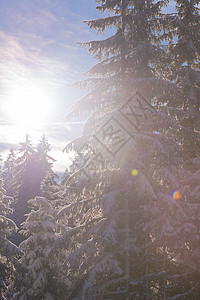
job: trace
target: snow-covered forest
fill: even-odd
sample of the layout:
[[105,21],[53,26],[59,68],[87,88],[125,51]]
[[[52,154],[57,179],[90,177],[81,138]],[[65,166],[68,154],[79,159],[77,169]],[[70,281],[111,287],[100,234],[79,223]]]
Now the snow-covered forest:
[[[49,155],[50,147],[47,136],[43,135],[37,146],[32,146],[31,138],[28,134],[17,150],[10,149],[8,157],[3,161],[0,176],[0,299],[25,300],[104,300],[147,300],[177,300],[200,300],[200,69],[199,65],[200,51],[200,21],[198,0],[175,0],[176,13],[165,13],[163,9],[171,1],[135,0],[96,0],[99,19],[84,22],[91,29],[95,29],[98,35],[95,41],[81,43],[98,62],[86,72],[87,78],[74,84],[80,88],[89,89],[88,94],[78,101],[66,114],[66,120],[86,118],[82,135],[65,146],[66,157],[72,150],[75,158],[60,180],[53,170],[54,158]],[[109,37],[103,37],[103,32],[110,33]]]

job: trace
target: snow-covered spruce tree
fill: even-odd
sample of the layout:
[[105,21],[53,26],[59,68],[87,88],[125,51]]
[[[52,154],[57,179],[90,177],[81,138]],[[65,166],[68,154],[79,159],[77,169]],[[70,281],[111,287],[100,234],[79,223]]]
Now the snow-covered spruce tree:
[[184,148],[185,158],[186,161],[188,157],[196,157],[196,154],[199,150],[199,133],[200,127],[199,112],[200,106],[199,102],[200,94],[200,81],[199,64],[200,50],[199,27],[200,22],[199,9],[199,0],[194,0],[190,1],[186,0],[178,0],[180,1],[175,1],[177,13],[166,17],[165,24],[165,37],[169,39],[168,51],[169,59],[170,59],[167,77],[178,85],[183,90],[181,101],[173,100],[166,103],[166,110],[169,105],[169,112],[171,107],[174,107],[172,112],[181,126],[180,134],[182,138],[180,142]]
[[[187,216],[187,220],[182,232],[184,238],[187,242],[187,247],[182,254],[185,264],[188,264],[190,277],[191,282],[198,287],[197,296],[200,292],[199,274],[200,266],[200,262],[198,258],[200,254],[199,238],[200,234],[199,211],[200,211],[199,192],[200,187],[199,183],[200,169],[200,92],[200,67],[199,63],[200,53],[200,35],[199,28],[200,24],[199,5],[200,2],[195,0],[190,1],[184,0],[176,0],[176,6],[177,14],[171,18],[170,24],[169,28],[173,34],[174,41],[169,45],[169,54],[171,58],[170,72],[167,77],[172,80],[182,89],[184,96],[182,100],[174,110],[174,114],[181,127],[179,135],[179,142],[181,146],[183,155],[183,165],[187,172],[183,182],[183,196],[185,199],[185,211]],[[187,284],[188,280],[184,283]]]
[[59,210],[65,205],[66,205],[66,200],[64,196],[62,195],[66,194],[65,190],[62,187],[58,182],[58,180],[59,176],[52,171],[54,170],[51,170],[47,172],[45,177],[41,184],[41,188],[42,196],[52,202],[53,207]]
[[[159,73],[165,78],[169,79],[177,85],[181,91],[181,97],[175,97],[171,96],[167,97],[160,96],[155,99],[155,103],[159,110],[169,114],[174,118],[179,126],[176,142],[180,145],[181,153],[181,162],[180,164],[185,171],[182,175],[180,188],[181,192],[181,199],[180,206],[172,202],[168,209],[163,196],[159,199],[160,210],[152,210],[152,226],[161,240],[164,236],[164,244],[170,245],[175,249],[174,253],[169,254],[174,257],[175,267],[172,274],[168,273],[167,281],[172,288],[168,295],[174,295],[174,297],[198,298],[199,292],[199,242],[197,242],[199,235],[199,179],[199,152],[200,148],[199,131],[199,72],[199,29],[199,11],[198,9],[199,1],[182,1],[175,1],[176,5],[177,13],[167,14],[161,21],[162,31],[160,37],[166,39],[168,43],[165,47],[169,50],[167,54],[168,64],[164,71]],[[177,211],[177,207],[179,212],[176,217],[177,223],[175,227],[172,222],[169,222],[169,216],[172,212]],[[165,206],[165,212],[159,220],[158,216]],[[178,288],[180,279],[184,288]],[[167,234],[163,235],[163,230],[168,228]],[[165,252],[169,253],[169,249],[166,248]],[[173,237],[180,236],[175,240]]]
[[41,186],[42,196],[50,200],[54,200],[55,198],[56,193],[58,193],[60,189],[60,186],[56,180],[58,179],[58,175],[54,173],[52,169],[46,173],[46,174],[41,184]]
[[27,134],[25,142],[19,144],[22,146],[19,150],[19,154],[16,161],[16,179],[18,186],[18,196],[15,202],[14,207],[13,219],[19,227],[25,219],[25,215],[28,211],[28,207],[27,202],[30,198],[34,197],[38,192],[35,185],[35,179],[36,173],[35,175],[36,159],[36,151],[33,149],[30,138]]
[[20,244],[20,248],[25,252],[21,259],[21,263],[27,266],[27,271],[24,277],[26,284],[18,287],[18,290],[12,299],[44,299],[48,300],[52,299],[64,299],[69,282],[61,268],[61,263],[66,257],[66,252],[58,257],[50,255],[51,247],[59,234],[60,230],[56,225],[54,221],[54,217],[57,211],[52,205],[50,200],[43,197],[36,196],[35,198],[29,201],[32,207],[31,211],[27,216],[26,220],[22,226],[22,232],[27,238]]
[[16,156],[14,150],[11,148],[7,158],[4,164],[2,175],[4,182],[4,187],[7,193],[7,195],[12,197],[15,198],[17,197],[18,189],[16,177]]
[[[159,106],[158,100],[165,91],[165,97],[175,95],[177,90],[175,85],[157,77],[159,62],[163,53],[159,46],[158,32],[161,15],[159,10],[164,2],[144,1],[99,1],[98,9],[102,12],[109,10],[112,15],[105,18],[86,22],[90,27],[102,32],[108,27],[116,28],[116,33],[111,37],[101,41],[94,41],[83,44],[100,62],[87,72],[92,77],[79,84],[83,86],[91,86],[91,93],[79,101],[71,110],[69,116],[77,115],[89,110],[94,112],[87,121],[84,128],[83,136],[70,144],[66,149],[77,151],[76,172],[66,180],[66,189],[69,194],[71,185],[76,184],[78,190],[76,196],[68,197],[69,205],[61,210],[57,217],[69,227],[65,234],[57,240],[52,249],[66,248],[71,253],[65,263],[69,276],[73,283],[67,299],[150,299],[169,299],[178,293],[189,295],[191,286],[182,285],[181,280],[176,280],[176,290],[168,288],[173,282],[172,277],[183,267],[178,265],[179,254],[175,250],[185,248],[187,242],[178,237],[177,226],[182,227],[186,219],[183,208],[184,203],[175,202],[171,197],[171,191],[181,189],[181,180],[186,177],[182,164],[182,155],[178,137],[180,127],[166,110],[161,109],[163,104]],[[179,247],[174,247],[175,242],[179,242]],[[165,205],[169,213],[165,214]],[[163,221],[163,226],[156,227]],[[171,276],[168,281],[167,274]]]
[[[24,143],[20,143],[21,147],[19,150],[19,154],[16,160],[16,166],[15,179],[17,183],[18,192],[18,196],[15,200],[14,207],[13,219],[19,227],[21,223],[25,220],[25,214],[29,212],[28,204],[28,200],[38,195],[41,195],[41,183],[45,176],[46,172],[51,170],[53,159],[48,155],[49,147],[48,142],[44,134],[36,150],[32,146],[30,137],[27,135]],[[21,240],[21,235],[13,236],[13,239],[18,245]]]
[[50,145],[44,133],[37,148],[37,160],[38,166],[37,175],[39,182],[39,186],[46,175],[47,172],[52,172],[52,166],[54,161],[55,163],[55,160],[48,154],[50,150]]
[[22,251],[15,245],[10,241],[9,242],[9,237],[17,228],[15,224],[11,219],[7,217],[12,211],[10,208],[10,205],[13,200],[14,199],[6,195],[6,191],[3,187],[3,182],[0,178],[0,299],[9,299],[8,287],[18,276],[14,264],[14,260],[17,261],[17,256],[22,255]]

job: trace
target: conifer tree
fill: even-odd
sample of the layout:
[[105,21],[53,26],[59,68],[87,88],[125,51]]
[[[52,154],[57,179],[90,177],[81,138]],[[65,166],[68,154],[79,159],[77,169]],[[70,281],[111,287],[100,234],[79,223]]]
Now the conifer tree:
[[[199,10],[198,6],[200,1],[179,0],[181,1],[175,1],[176,5],[177,14],[168,17],[167,19],[166,32],[168,28],[168,34],[166,33],[166,36],[170,37],[169,50],[170,63],[169,66],[168,78],[177,84],[183,90],[181,101],[174,101],[175,106],[173,110],[175,116],[181,126],[181,141],[184,152],[184,160],[186,160],[190,157],[194,158],[199,150],[199,135],[198,133],[200,128],[199,111],[200,86],[199,59],[200,53],[199,30],[198,30],[200,22]],[[173,104],[169,102],[169,106],[173,106]]]
[[65,192],[63,188],[58,182],[58,180],[59,176],[52,171],[54,170],[51,170],[47,172],[45,177],[41,184],[41,188],[42,196],[50,201],[51,201],[52,205],[53,205],[54,209],[61,209],[65,204],[66,206],[66,201],[64,196]]
[[19,150],[19,155],[16,160],[16,172],[15,179],[17,183],[18,192],[18,196],[15,202],[13,218],[18,226],[25,220],[25,215],[29,210],[27,201],[37,195],[41,195],[41,183],[45,176],[48,171],[51,171],[52,163],[55,160],[49,156],[48,153],[50,149],[50,146],[44,134],[36,150],[33,147],[31,143],[30,137],[26,134],[26,139],[24,143],[20,143],[21,147]]
[[[179,190],[185,174],[182,164],[181,146],[178,142],[180,127],[159,101],[165,93],[165,98],[175,96],[179,91],[175,85],[158,77],[161,72],[158,68],[163,52],[159,46],[159,35],[161,18],[160,9],[164,2],[144,1],[99,1],[97,9],[104,13],[107,9],[112,14],[105,18],[85,22],[100,33],[108,27],[116,27],[116,34],[105,40],[88,42],[83,44],[100,62],[87,72],[92,77],[80,83],[80,86],[91,86],[91,93],[79,101],[70,111],[69,118],[90,109],[94,111],[84,126],[83,136],[70,144],[66,149],[76,151],[79,157],[76,171],[67,180],[66,185],[68,189],[72,183],[78,183],[80,190],[73,199],[72,203],[60,211],[57,217],[68,225],[70,229],[55,243],[55,248],[66,247],[70,253],[65,265],[73,282],[69,299],[79,298],[84,299],[150,299],[166,299],[181,291],[186,296],[191,288],[178,282],[176,290],[170,290],[167,274],[174,275],[173,270],[179,271],[175,262],[179,258],[178,248],[184,247],[185,241],[178,239],[179,247],[173,246],[177,239],[176,231],[177,223],[182,229],[185,219],[183,203],[176,203],[171,196],[172,189]],[[168,216],[164,210],[165,205],[169,210]],[[157,226],[163,219],[163,226]]]
[[27,134],[25,142],[20,143],[21,147],[19,150],[19,155],[16,161],[16,179],[18,186],[18,196],[16,200],[14,205],[14,209],[13,218],[18,227],[25,219],[25,215],[28,211],[27,201],[33,197],[39,192],[36,183],[37,179],[36,168],[36,151],[33,149],[30,138]]
[[17,197],[18,189],[16,177],[16,156],[13,149],[11,148],[7,158],[4,164],[3,170],[2,172],[2,176],[4,180],[4,187],[7,193],[7,195],[15,198]]
[[55,180],[58,180],[58,175],[53,172],[53,170],[51,170],[47,172],[41,184],[41,186],[42,196],[50,200],[56,199],[55,198],[55,194],[59,193],[60,187],[57,181]]
[[46,175],[46,173],[50,171],[51,172],[52,165],[55,161],[52,157],[48,155],[48,153],[50,150],[50,145],[44,133],[37,147],[37,157],[38,169],[37,173],[39,184],[39,186]]
[[[187,217],[182,232],[183,239],[187,242],[187,247],[184,247],[181,255],[182,263],[188,267],[187,271],[190,277],[191,286],[193,289],[192,296],[198,296],[200,287],[199,280],[199,273],[200,263],[198,257],[200,253],[199,243],[196,241],[199,234],[199,213],[200,206],[198,193],[199,189],[199,182],[198,178],[200,173],[200,125],[200,108],[199,104],[200,92],[200,73],[199,64],[200,50],[199,28],[200,24],[199,7],[199,1],[177,0],[176,3],[177,14],[172,17],[169,28],[173,34],[174,41],[170,43],[169,50],[169,54],[172,60],[170,67],[171,72],[168,74],[169,78],[175,82],[182,90],[184,96],[181,101],[174,110],[174,114],[181,127],[179,137],[179,143],[181,144],[183,159],[182,163],[186,171],[183,181],[183,195],[185,202],[185,213]],[[186,278],[184,283],[187,287],[188,278]]]
[[65,299],[66,291],[69,282],[61,268],[62,264],[60,263],[67,257],[65,252],[63,258],[60,253],[59,258],[50,254],[51,247],[57,237],[59,230],[54,221],[54,217],[56,212],[51,203],[51,200],[38,196],[28,202],[33,206],[31,211],[27,216],[26,220],[22,226],[22,233],[27,237],[20,245],[21,249],[25,252],[20,262],[28,268],[25,277],[26,285],[21,284],[18,289],[13,299]]
[[8,216],[12,211],[10,207],[13,200],[14,199],[6,195],[6,191],[3,187],[3,182],[0,178],[0,299],[7,299],[8,293],[8,288],[11,283],[16,280],[16,271],[14,261],[18,255],[22,255],[22,251],[14,244],[9,240],[9,236],[17,229],[16,225]]

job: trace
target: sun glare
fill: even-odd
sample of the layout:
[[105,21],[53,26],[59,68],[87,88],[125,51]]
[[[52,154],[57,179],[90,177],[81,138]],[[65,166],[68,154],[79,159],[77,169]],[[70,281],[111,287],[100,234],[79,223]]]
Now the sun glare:
[[7,108],[7,112],[12,122],[24,129],[33,128],[41,128],[46,120],[47,120],[50,113],[50,98],[45,90],[41,86],[32,84],[24,85],[15,87],[12,91],[14,91],[10,95],[6,103]]

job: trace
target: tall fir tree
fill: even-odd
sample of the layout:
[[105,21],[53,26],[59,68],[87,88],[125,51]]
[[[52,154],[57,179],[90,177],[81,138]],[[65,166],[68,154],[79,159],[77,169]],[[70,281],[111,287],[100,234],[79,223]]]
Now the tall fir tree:
[[18,187],[16,177],[16,156],[14,150],[11,148],[7,158],[4,164],[2,175],[4,182],[4,187],[7,193],[7,195],[13,197],[14,199],[17,197],[18,191]]
[[199,28],[200,24],[199,7],[199,1],[176,0],[176,4],[177,14],[171,19],[170,28],[173,33],[174,40],[169,47],[169,53],[171,60],[169,78],[175,82],[182,90],[184,96],[181,103],[177,107],[175,111],[175,117],[181,126],[179,144],[180,142],[183,154],[183,166],[185,167],[187,176],[184,177],[183,183],[184,187],[183,189],[185,201],[185,209],[187,217],[187,221],[182,233],[187,243],[187,247],[182,254],[184,264],[188,265],[188,269],[190,276],[190,280],[199,292],[199,276],[200,262],[198,258],[200,251],[199,244],[197,241],[199,234],[199,215],[200,205],[198,191],[200,187],[198,178],[200,173],[200,107],[199,103],[200,95],[200,70],[199,66],[200,50],[200,35]]
[[28,211],[28,205],[27,201],[37,195],[41,195],[41,183],[45,176],[47,172],[51,170],[54,159],[49,156],[48,153],[50,149],[50,146],[44,134],[36,150],[33,147],[31,143],[30,137],[26,134],[26,139],[24,143],[20,143],[21,147],[19,150],[19,154],[16,160],[16,172],[15,179],[17,183],[18,187],[18,196],[15,202],[14,208],[15,210],[13,216],[15,221],[18,226],[25,220],[25,215]]
[[170,58],[169,67],[168,78],[179,86],[182,90],[183,96],[179,102],[169,103],[169,106],[174,106],[174,115],[181,126],[181,131],[180,133],[182,138],[180,141],[184,150],[185,155],[184,159],[187,160],[188,157],[194,158],[199,150],[200,145],[199,142],[199,134],[200,127],[199,112],[200,84],[199,61],[200,53],[199,30],[198,30],[200,22],[199,9],[199,1],[179,0],[181,1],[175,1],[177,13],[166,18],[167,22],[165,30],[166,30],[166,35],[170,40],[168,48],[169,60]]
[[88,110],[94,111],[85,124],[82,137],[72,142],[65,150],[77,150],[76,170],[66,181],[68,192],[73,183],[79,186],[79,190],[73,200],[68,198],[69,205],[60,211],[56,217],[66,223],[69,229],[55,244],[55,248],[66,247],[70,253],[65,265],[73,282],[69,299],[142,299],[164,299],[176,297],[188,297],[193,292],[194,298],[197,294],[196,284],[192,279],[187,286],[182,280],[176,280],[176,288],[171,288],[180,270],[184,270],[185,264],[176,264],[186,248],[185,234],[178,237],[177,226],[184,231],[184,226],[187,216],[184,207],[185,201],[177,202],[171,196],[172,190],[182,189],[183,179],[187,176],[182,164],[182,148],[179,142],[180,126],[164,107],[168,101],[168,97],[181,100],[181,93],[176,85],[159,77],[162,72],[159,68],[163,53],[160,47],[161,41],[158,34],[162,30],[161,21],[163,16],[160,12],[164,1],[119,1],[99,0],[97,9],[102,12],[109,11],[108,17],[86,22],[91,27],[101,33],[108,27],[116,27],[116,34],[104,40],[88,42],[83,44],[100,62],[87,72],[92,77],[78,84],[81,86],[91,86],[92,92],[79,101],[71,110],[68,117],[72,117]]
[[37,147],[37,152],[38,170],[37,172],[39,184],[41,184],[42,181],[46,175],[47,172],[52,172],[52,165],[55,160],[48,154],[50,150],[50,145],[44,133]]
[[7,216],[12,212],[10,206],[13,201],[13,198],[6,195],[6,191],[3,187],[3,182],[0,178],[0,299],[8,299],[9,291],[9,285],[16,280],[18,276],[16,276],[17,272],[16,271],[15,265],[17,258],[22,255],[22,251],[14,244],[9,240],[9,236],[15,231],[17,230],[16,224]]
[[41,184],[41,186],[42,196],[46,198],[51,200],[55,199],[55,196],[60,190],[61,189],[60,186],[56,180],[58,180],[58,175],[53,172],[53,170],[51,170],[47,172]]
[[16,200],[14,205],[14,209],[13,218],[18,227],[25,219],[25,215],[28,211],[27,201],[39,193],[39,188],[37,183],[36,164],[36,151],[33,149],[29,135],[26,135],[26,139],[24,143],[20,143],[21,147],[19,150],[19,155],[16,161],[16,178],[18,186],[18,196]]
[[13,299],[44,299],[48,300],[65,299],[67,289],[69,282],[62,268],[62,263],[65,258],[66,260],[67,253],[63,251],[62,255],[50,255],[51,248],[57,237],[60,231],[54,219],[57,211],[53,206],[50,199],[38,196],[28,202],[33,206],[31,211],[27,216],[26,220],[22,226],[22,232],[26,237],[24,241],[20,244],[20,248],[25,252],[20,261],[24,265],[26,266],[27,271],[24,275],[26,285],[22,283],[17,289]]

